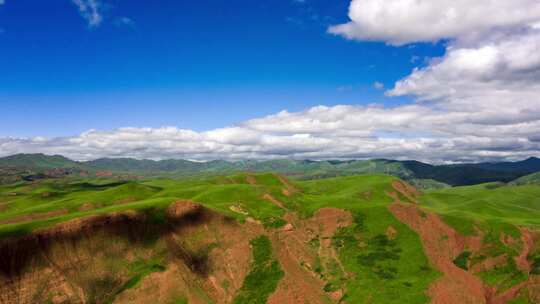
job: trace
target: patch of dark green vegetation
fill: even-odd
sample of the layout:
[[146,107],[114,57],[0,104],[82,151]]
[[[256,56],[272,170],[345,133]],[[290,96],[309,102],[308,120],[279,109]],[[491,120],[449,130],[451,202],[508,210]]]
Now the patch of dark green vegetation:
[[288,223],[284,219],[275,217],[268,217],[270,218],[266,218],[263,222],[263,226],[264,224],[265,228],[280,228],[286,225]]
[[240,290],[234,300],[234,304],[265,304],[269,296],[276,288],[278,283],[284,275],[279,263],[273,256],[271,242],[267,236],[260,236],[251,241],[253,260],[250,271],[246,277]]
[[540,252],[534,252],[527,257],[528,260],[531,264],[531,274],[536,275],[540,275]]
[[182,297],[177,299],[176,299],[170,302],[170,304],[188,304],[188,300],[186,298]]
[[[147,261],[139,260],[129,265],[130,278],[115,291],[113,299],[118,295],[127,290],[136,287],[141,280],[145,277],[152,273],[157,272],[162,272],[166,270],[165,266],[160,263],[160,261],[154,260]],[[112,301],[109,302],[112,303]]]
[[487,271],[482,272],[478,274],[487,284],[497,287],[498,291],[503,291],[524,281],[528,279],[528,275],[519,270],[514,259],[509,256],[504,264],[495,266],[494,268]]
[[[346,275],[343,282],[332,280],[329,285],[325,286],[326,290],[336,290],[336,282],[345,292],[342,300],[351,303],[360,303],[366,299],[370,299],[375,303],[426,303],[430,301],[425,292],[427,286],[440,275],[431,268],[422,248],[418,235],[394,218],[385,205],[379,207],[370,206],[351,211],[353,218],[353,224],[347,227],[339,229],[334,236],[332,242],[338,253],[340,259],[348,273],[354,275]],[[390,226],[397,232],[390,237],[386,234]]]
[[378,277],[385,280],[390,280],[395,279],[398,269],[387,262],[392,261],[399,261],[401,250],[395,241],[391,240],[384,234],[378,234],[371,238],[367,242],[367,246],[365,249],[366,253],[360,254],[357,258],[359,264],[371,268]]
[[465,270],[468,270],[469,257],[470,258],[472,254],[472,252],[468,251],[464,251],[456,257],[453,261],[454,264],[458,267]]

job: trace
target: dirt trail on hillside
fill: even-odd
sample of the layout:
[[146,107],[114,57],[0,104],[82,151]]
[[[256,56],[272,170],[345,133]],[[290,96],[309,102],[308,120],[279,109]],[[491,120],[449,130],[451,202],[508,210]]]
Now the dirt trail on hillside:
[[270,202],[276,206],[283,209],[286,209],[283,204],[283,203],[278,200],[271,195],[272,194],[267,193],[263,195],[263,199],[264,199]]
[[255,177],[256,176],[251,175],[247,175],[246,178],[246,182],[251,185],[257,185],[257,181]]
[[299,192],[299,190],[286,178],[279,174],[275,174],[275,175],[285,187],[285,188],[282,189],[282,193],[286,196],[290,196],[294,193]]

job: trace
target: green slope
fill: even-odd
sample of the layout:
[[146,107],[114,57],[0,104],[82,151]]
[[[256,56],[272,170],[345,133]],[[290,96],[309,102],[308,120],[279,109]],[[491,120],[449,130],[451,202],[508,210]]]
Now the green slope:
[[537,172],[532,174],[524,176],[515,180],[510,183],[512,185],[527,185],[531,184],[540,185],[540,172]]
[[26,168],[43,169],[66,168],[72,168],[77,167],[81,164],[59,155],[52,156],[41,154],[18,154],[16,155],[0,158],[0,167],[17,167]]
[[[484,184],[427,191],[422,200],[423,205],[429,209],[446,216],[448,218],[460,218],[464,220],[520,225],[540,227],[540,187],[535,185],[508,186],[498,183]],[[455,228],[465,229],[470,226],[458,224]]]

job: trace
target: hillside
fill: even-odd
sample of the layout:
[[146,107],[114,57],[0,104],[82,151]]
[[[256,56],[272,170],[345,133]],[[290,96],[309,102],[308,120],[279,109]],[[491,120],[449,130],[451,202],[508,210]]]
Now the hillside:
[[356,303],[470,303],[538,303],[540,236],[537,230],[540,226],[540,187],[491,184],[428,191],[424,194],[395,177],[376,174],[301,181],[292,181],[274,173],[239,173],[234,175],[204,177],[180,180],[156,179],[137,181],[52,179],[0,187],[0,303]]
[[533,184],[540,185],[540,172],[537,172],[532,174],[521,177],[511,182],[512,185],[522,185]]
[[422,187],[443,187],[447,185],[456,186],[471,185],[489,182],[509,182],[521,177],[540,170],[540,160],[536,158],[530,158],[526,160],[517,162],[441,165],[433,165],[415,161],[401,161],[378,159],[371,160],[325,161],[297,160],[273,160],[261,161],[249,160],[232,162],[220,160],[205,162],[172,159],[159,161],[124,158],[106,158],[85,162],[76,162],[60,156],[48,156],[41,154],[20,154],[0,159],[0,171],[3,175],[4,183],[20,180],[29,175],[38,178],[56,177],[70,174],[76,177],[81,175],[106,176],[120,176],[124,178],[141,177],[157,177],[180,178],[191,177],[199,175],[226,174],[233,172],[275,172],[283,174],[295,179],[304,180],[362,174],[382,173],[396,176],[413,183],[417,183]]
[[81,164],[59,155],[53,155],[53,156],[42,154],[18,154],[1,158],[0,159],[0,167],[13,167],[31,169],[44,169],[67,168],[72,168],[77,167]]

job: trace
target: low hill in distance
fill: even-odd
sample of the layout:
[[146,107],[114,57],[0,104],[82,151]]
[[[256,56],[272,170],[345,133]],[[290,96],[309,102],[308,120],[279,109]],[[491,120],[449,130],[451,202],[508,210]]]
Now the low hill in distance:
[[72,168],[80,166],[80,163],[71,160],[65,157],[58,155],[32,154],[18,154],[1,158],[0,159],[0,167],[11,167],[29,169],[44,169],[67,168]]
[[295,179],[313,179],[349,175],[380,173],[397,176],[421,187],[437,187],[471,185],[489,182],[509,182],[526,175],[540,171],[540,159],[532,158],[517,162],[441,165],[432,165],[416,161],[400,161],[379,159],[369,160],[327,161],[293,160],[278,160],[256,161],[252,160],[231,162],[220,160],[205,162],[199,162],[184,160],[141,160],[126,158],[107,158],[84,162],[76,162],[61,156],[49,156],[41,154],[20,154],[7,157],[0,158],[0,172],[4,183],[28,178],[33,179],[68,175],[79,176],[105,176],[120,175],[126,177],[167,177],[174,178],[213,174],[227,174],[231,172],[247,171],[252,172],[275,172],[283,174]]
[[510,184],[517,185],[522,185],[533,184],[540,185],[540,172],[539,172],[521,177],[511,182],[513,183]]

